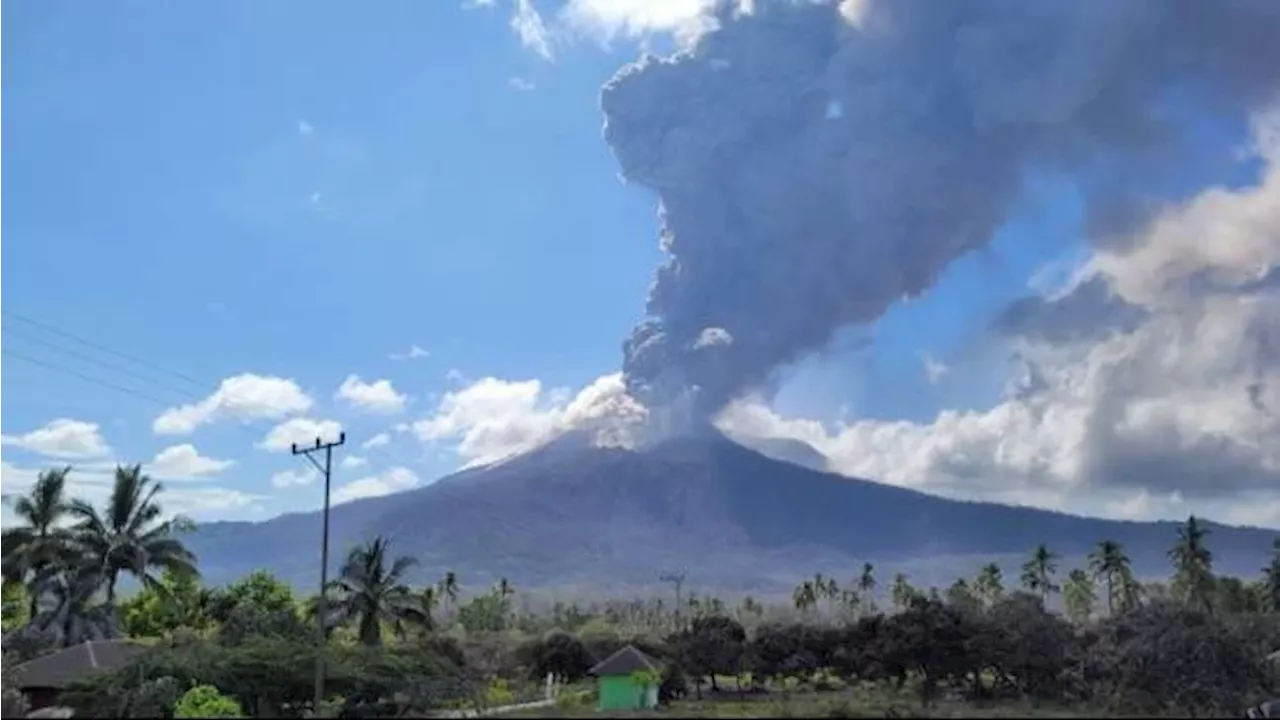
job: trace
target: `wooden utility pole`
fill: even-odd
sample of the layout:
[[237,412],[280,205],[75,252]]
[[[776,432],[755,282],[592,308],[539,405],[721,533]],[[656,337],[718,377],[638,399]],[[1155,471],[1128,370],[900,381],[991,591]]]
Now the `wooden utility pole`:
[[[327,571],[329,559],[330,505],[332,454],[334,448],[345,444],[345,432],[341,432],[337,442],[323,443],[320,438],[316,438],[314,447],[299,449],[296,443],[291,445],[291,454],[304,456],[324,474],[324,487],[320,579],[320,591],[317,600],[317,648],[313,714],[318,717],[324,697],[326,629],[327,613]],[[322,466],[311,454],[324,450],[324,462]]]

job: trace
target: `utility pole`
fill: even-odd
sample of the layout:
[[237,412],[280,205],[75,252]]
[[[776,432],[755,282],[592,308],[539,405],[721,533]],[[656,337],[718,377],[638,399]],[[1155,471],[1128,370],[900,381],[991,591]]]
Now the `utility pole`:
[[[318,716],[324,697],[324,684],[325,674],[324,653],[326,644],[327,596],[327,571],[329,551],[331,477],[333,448],[345,444],[345,432],[341,432],[337,442],[323,443],[320,438],[316,438],[314,447],[299,449],[296,443],[291,445],[291,454],[304,456],[324,474],[324,491],[321,554],[320,579],[320,591],[317,601],[317,649],[313,713]],[[311,454],[324,450],[324,462],[322,466]]]
[[676,600],[675,613],[677,625],[677,629],[683,629],[683,623],[681,622],[682,612],[682,588],[685,578],[685,571],[661,574],[659,580],[663,582],[672,584],[674,588]]

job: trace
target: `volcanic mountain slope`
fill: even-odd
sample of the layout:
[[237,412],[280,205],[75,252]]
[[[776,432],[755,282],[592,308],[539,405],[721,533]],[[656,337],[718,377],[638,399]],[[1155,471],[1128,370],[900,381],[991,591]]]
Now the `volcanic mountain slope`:
[[[1025,554],[1041,541],[1069,558],[1079,559],[1104,537],[1123,543],[1139,574],[1168,574],[1167,551],[1176,538],[1176,524],[1103,521],[1026,508],[949,500],[913,491],[818,471],[770,458],[715,434],[671,440],[637,452],[592,447],[575,435],[493,466],[461,472],[421,489],[336,506],[332,513],[334,566],[349,545],[377,533],[391,536],[397,552],[419,557],[421,577],[437,577],[448,569],[481,583],[502,575],[523,586],[594,588],[604,593],[653,584],[659,571],[682,567],[702,586],[732,591],[780,592],[815,572],[850,575],[867,559],[887,568],[940,560],[952,577],[985,559]],[[314,583],[318,561],[319,513],[291,514],[260,523],[215,523],[202,527],[190,540],[209,581],[220,582],[262,566],[296,583]],[[1221,571],[1253,575],[1262,564],[1274,532],[1214,525],[1210,540]]]

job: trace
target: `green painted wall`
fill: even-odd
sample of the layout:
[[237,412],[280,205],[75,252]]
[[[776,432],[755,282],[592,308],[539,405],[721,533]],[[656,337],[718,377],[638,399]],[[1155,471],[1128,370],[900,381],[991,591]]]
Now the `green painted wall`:
[[604,710],[636,710],[645,708],[647,704],[645,697],[645,688],[633,682],[630,676],[608,676],[599,678],[598,682],[599,696],[599,709]]

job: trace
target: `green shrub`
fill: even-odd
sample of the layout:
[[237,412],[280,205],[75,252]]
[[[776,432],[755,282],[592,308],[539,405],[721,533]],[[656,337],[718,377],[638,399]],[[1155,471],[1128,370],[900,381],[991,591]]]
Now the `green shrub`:
[[244,716],[239,703],[233,698],[224,695],[215,687],[211,685],[197,685],[186,692],[174,706],[174,718],[239,718]]

